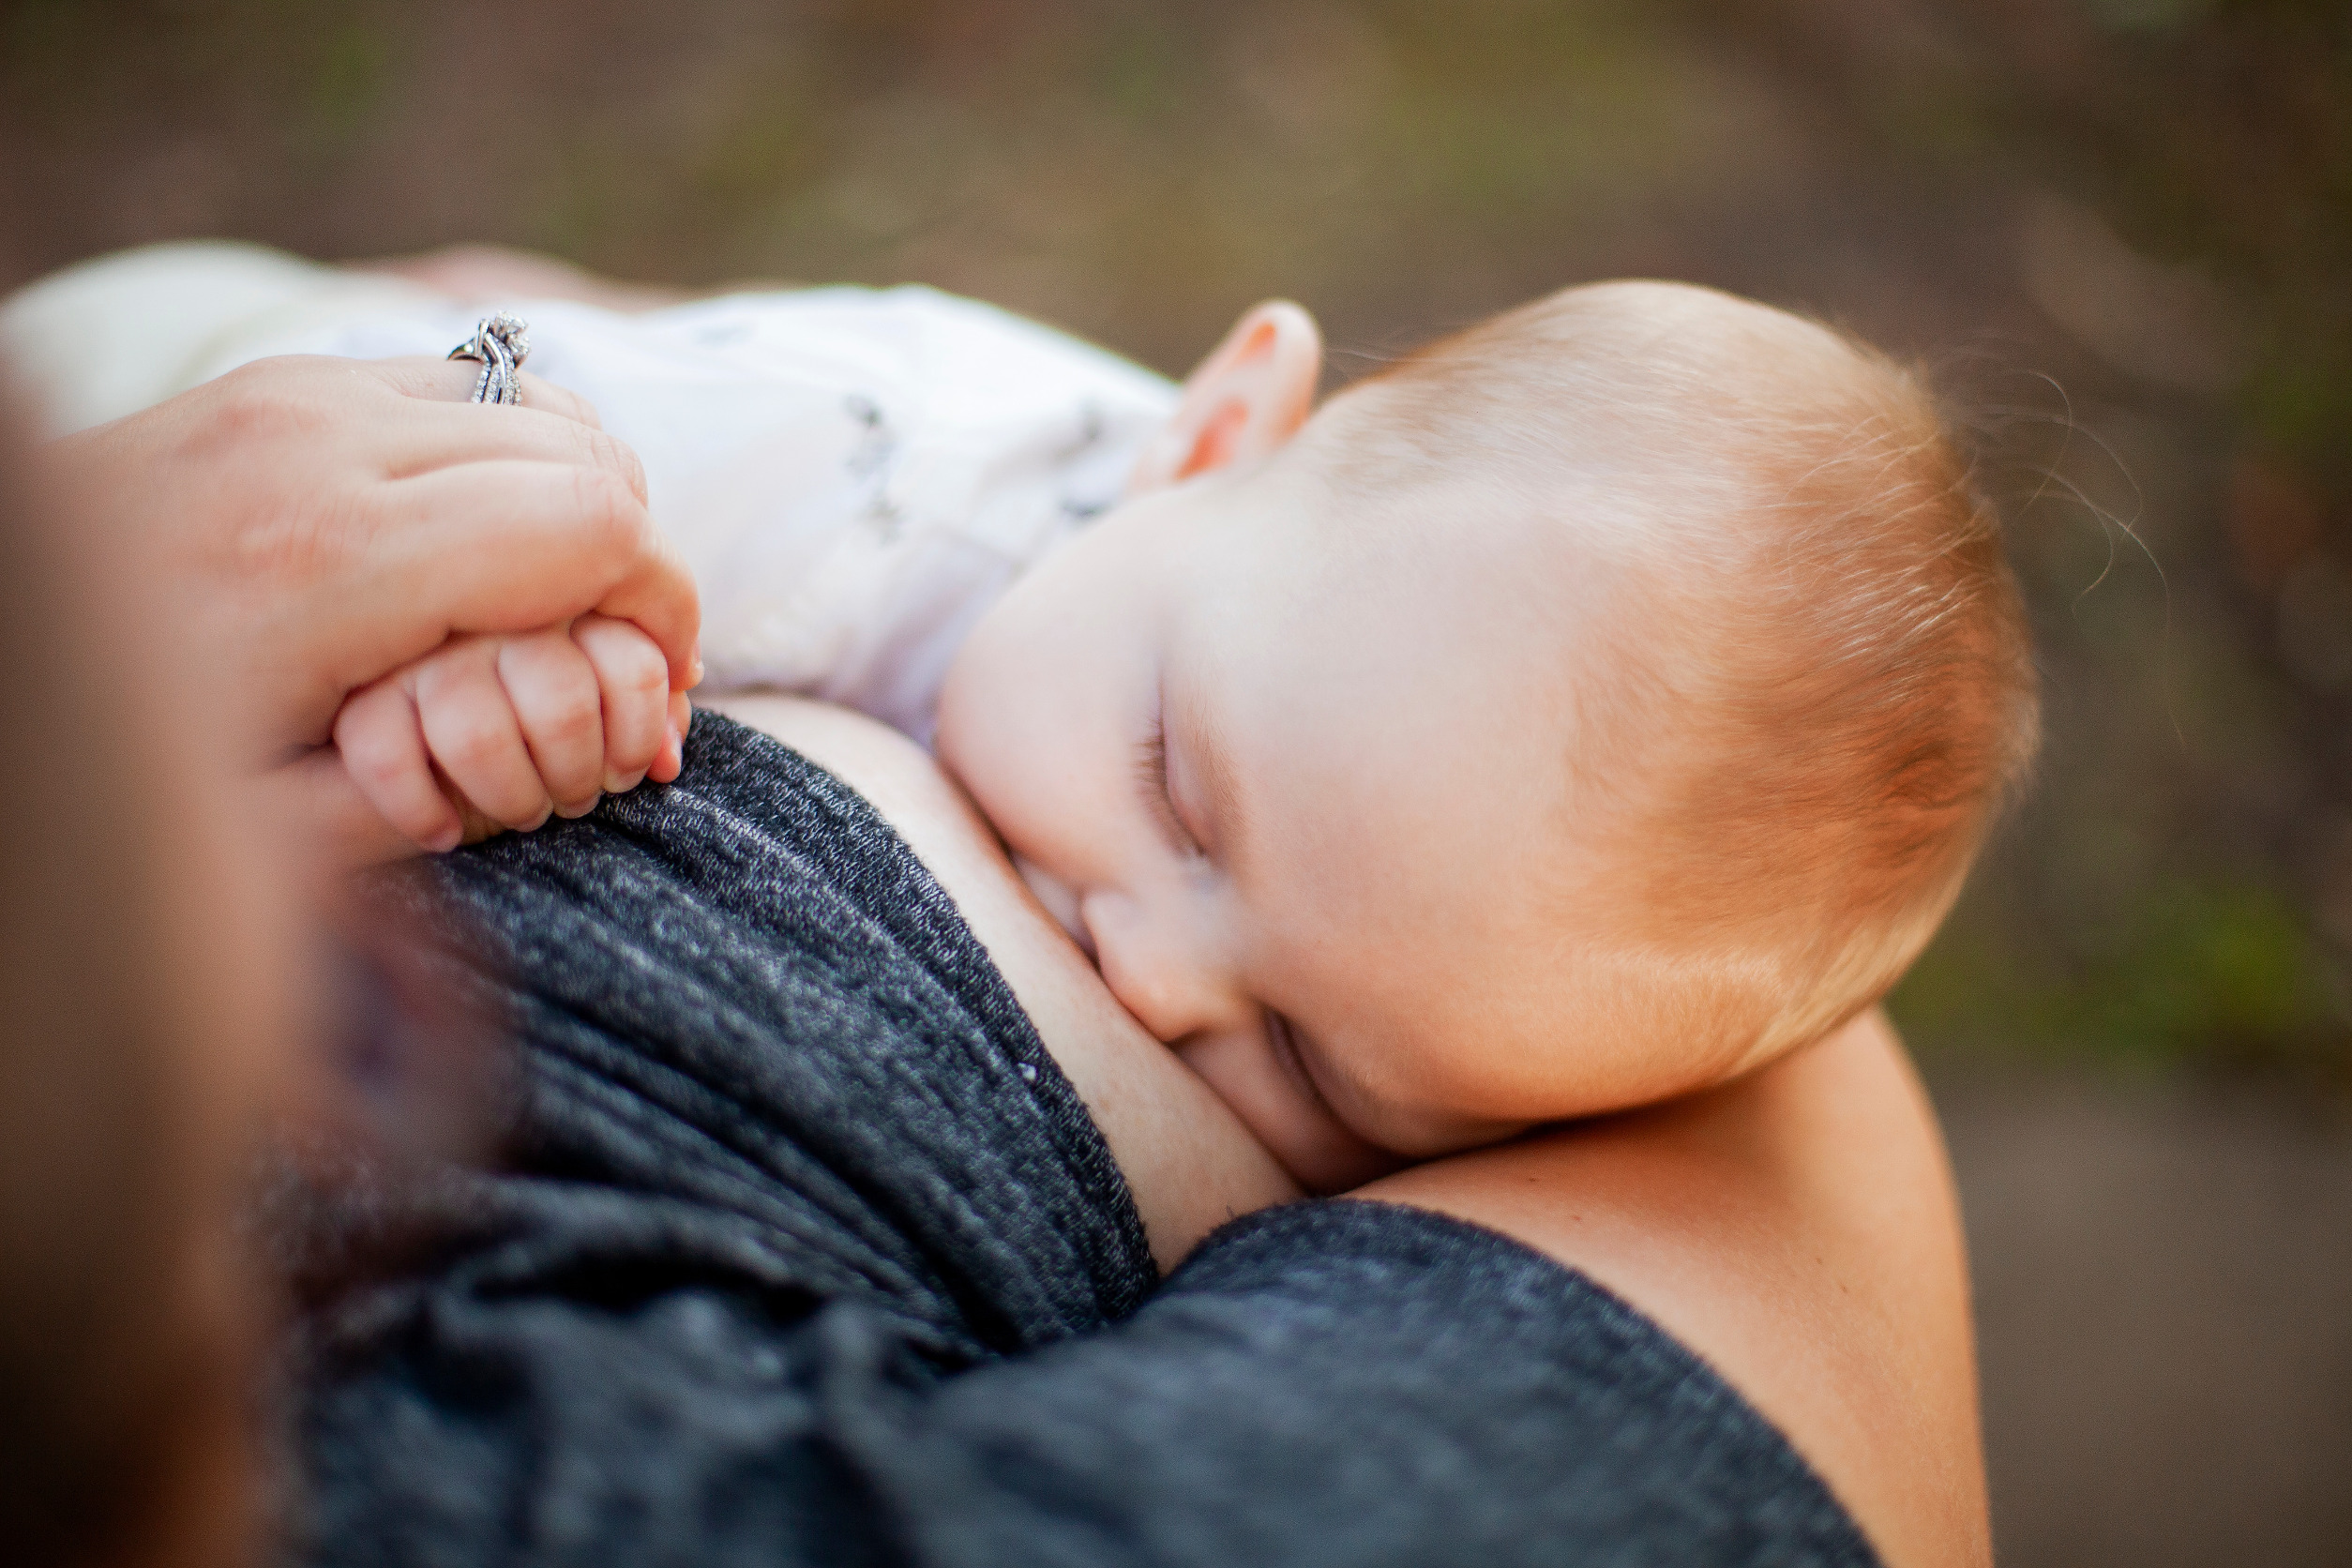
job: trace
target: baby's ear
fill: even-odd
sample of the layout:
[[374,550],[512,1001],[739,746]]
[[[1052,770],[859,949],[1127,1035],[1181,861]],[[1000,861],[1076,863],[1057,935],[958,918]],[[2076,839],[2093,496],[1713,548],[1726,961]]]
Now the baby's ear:
[[1277,300],[1252,307],[1218,346],[1186,380],[1178,410],[1141,457],[1127,485],[1130,496],[1160,489],[1232,463],[1261,459],[1286,444],[1310,415],[1323,360],[1320,332],[1312,317],[1297,304]]

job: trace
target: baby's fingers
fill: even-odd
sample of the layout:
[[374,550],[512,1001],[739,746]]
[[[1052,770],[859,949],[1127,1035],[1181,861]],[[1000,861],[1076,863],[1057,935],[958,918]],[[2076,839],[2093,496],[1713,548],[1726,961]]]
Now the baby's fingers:
[[675,779],[683,766],[683,746],[691,726],[692,704],[690,695],[684,691],[672,691],[669,698],[669,731],[664,757],[651,771],[650,776],[662,782],[670,782]]
[[580,617],[572,624],[571,638],[594,668],[600,692],[604,753],[604,788],[608,793],[626,792],[651,772],[663,778],[675,777],[676,766],[671,731],[669,669],[659,647],[631,623],[591,614]]
[[497,667],[503,640],[492,638],[456,639],[417,666],[415,681],[416,704],[424,738],[431,755],[455,786],[493,822],[525,832],[539,826],[552,811],[553,804],[532,756]]
[[366,800],[395,829],[424,849],[437,852],[454,849],[460,840],[464,823],[435,780],[416,703],[397,675],[375,683],[349,696],[337,716],[333,737],[346,772]]
[[497,656],[497,671],[544,788],[561,816],[578,817],[595,808],[603,781],[606,749],[598,671],[565,629],[505,640]]

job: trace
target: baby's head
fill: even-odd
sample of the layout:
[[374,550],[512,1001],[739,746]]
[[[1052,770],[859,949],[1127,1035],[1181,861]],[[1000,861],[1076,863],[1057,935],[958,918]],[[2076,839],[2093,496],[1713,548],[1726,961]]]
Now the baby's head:
[[1127,502],[1019,582],[957,656],[940,708],[940,749],[1123,1003],[1200,1070],[1305,1184],[1324,1189],[1551,1120],[1631,1106],[1722,1080],[1818,1035],[1883,994],[1933,932],[2035,741],[2034,685],[2021,613],[1997,534],[1920,388],[1907,374],[1826,329],[1758,305],[1687,286],[1623,282],[1569,290],[1434,345],[1306,415],[1321,357],[1311,322],[1292,306],[1254,310],[1201,369]]

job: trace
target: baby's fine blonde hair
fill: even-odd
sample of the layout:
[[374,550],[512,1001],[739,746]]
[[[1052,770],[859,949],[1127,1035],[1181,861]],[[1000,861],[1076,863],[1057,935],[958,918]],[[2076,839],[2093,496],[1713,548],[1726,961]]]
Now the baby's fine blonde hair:
[[1767,1060],[1825,1033],[1885,994],[1925,944],[1950,907],[1990,825],[2024,778],[2038,743],[2038,706],[2028,632],[1995,513],[1983,502],[1922,378],[1841,333],[1772,309],[1686,284],[1611,283],[1570,289],[1430,345],[1344,396],[1328,472],[1368,499],[1481,475],[1507,503],[1554,512],[1619,584],[1611,609],[1581,634],[1571,827],[1584,842],[1610,844],[1609,938],[1578,966],[1613,1027],[1662,1028],[1710,1046],[1704,1080]]

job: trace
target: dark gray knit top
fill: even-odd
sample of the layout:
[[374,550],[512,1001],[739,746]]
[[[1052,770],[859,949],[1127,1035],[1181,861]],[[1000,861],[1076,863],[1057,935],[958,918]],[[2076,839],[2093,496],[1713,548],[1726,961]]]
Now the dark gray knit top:
[[680,782],[607,802],[596,814],[396,873],[377,890],[386,908],[430,928],[434,985],[509,1018],[520,1050],[510,1152],[497,1171],[428,1171],[337,1212],[407,1243],[399,1262],[312,1315],[294,1361],[299,1499],[289,1508],[292,1553],[321,1564],[1871,1564],[1849,1517],[1777,1433],[1691,1352],[1592,1282],[1493,1233],[1420,1212],[1346,1199],[1303,1203],[1229,1224],[1160,1285],[1126,1188],[1080,1104],[948,898],[862,798],[765,736],[700,716]]

